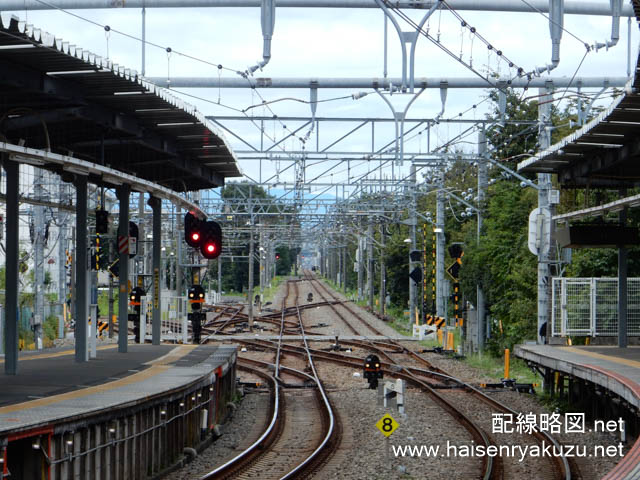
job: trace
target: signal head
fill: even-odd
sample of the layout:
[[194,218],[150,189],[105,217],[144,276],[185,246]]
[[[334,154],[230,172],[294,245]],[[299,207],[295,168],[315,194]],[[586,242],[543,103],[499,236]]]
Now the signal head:
[[202,222],[200,249],[200,251],[203,256],[208,259],[212,259],[216,258],[220,255],[222,248],[222,231],[220,225],[212,221]]
[[194,248],[199,247],[202,239],[202,229],[204,222],[203,222],[191,212],[188,212],[185,216],[184,220],[185,236],[185,242],[190,246]]

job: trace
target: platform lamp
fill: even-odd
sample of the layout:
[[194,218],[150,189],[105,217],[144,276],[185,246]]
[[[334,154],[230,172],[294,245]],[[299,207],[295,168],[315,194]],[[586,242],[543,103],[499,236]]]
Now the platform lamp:
[[74,431],[70,431],[63,434],[64,447],[65,451],[65,456],[68,456],[67,461],[73,461],[73,453],[74,435]]
[[34,438],[32,445],[32,449],[35,450],[39,450],[42,454],[44,457],[45,461],[47,465],[51,465],[51,461],[46,452],[42,447],[41,442],[41,438],[42,437],[38,436]]

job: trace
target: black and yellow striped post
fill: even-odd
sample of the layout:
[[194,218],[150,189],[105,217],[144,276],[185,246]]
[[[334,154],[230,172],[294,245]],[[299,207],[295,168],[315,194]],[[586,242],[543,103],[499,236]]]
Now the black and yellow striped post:
[[94,268],[96,271],[100,269],[100,234],[96,232],[95,247],[95,251]]
[[458,326],[462,327],[462,319],[459,313],[459,296],[460,285],[457,281],[453,283],[453,294],[454,312],[455,326],[458,327]]

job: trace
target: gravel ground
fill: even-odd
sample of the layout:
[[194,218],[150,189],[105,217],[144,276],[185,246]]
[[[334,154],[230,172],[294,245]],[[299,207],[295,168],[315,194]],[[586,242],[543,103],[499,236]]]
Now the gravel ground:
[[[395,408],[382,407],[379,392],[367,388],[367,382],[361,377],[352,375],[361,371],[319,362],[316,367],[328,390],[330,399],[343,424],[343,439],[338,451],[314,478],[379,479],[412,478],[451,479],[451,472],[458,472],[456,478],[477,478],[480,467],[480,460],[457,457],[394,457],[392,447],[389,455],[387,449],[394,446],[415,445],[439,446],[445,452],[447,441],[456,444],[470,444],[472,439],[469,433],[464,429],[428,396],[420,391],[408,389],[406,399],[406,417],[399,414]],[[400,424],[388,441],[376,427],[376,423],[387,412]]]
[[[459,479],[476,478],[480,468],[480,460],[446,455],[427,458],[397,457],[387,454],[387,446],[440,446],[440,453],[446,450],[447,444],[471,444],[471,435],[426,394],[413,388],[406,390],[406,416],[400,415],[394,407],[383,408],[378,392],[369,389],[359,370],[317,361],[316,366],[341,421],[343,430],[341,444],[322,470],[316,473],[315,478],[376,479]],[[193,473],[204,471],[202,466],[196,468],[197,462],[209,469],[213,462],[220,463],[236,449],[240,450],[243,438],[248,444],[257,427],[263,425],[267,406],[266,395],[248,394],[230,422],[224,428],[225,433],[210,449],[213,456],[200,455],[182,476],[172,474],[170,478],[194,478]],[[422,356],[455,377],[474,384],[491,381],[489,377],[460,361],[426,353]],[[330,326],[312,329],[310,333],[353,335],[328,307],[306,310],[303,315],[306,326],[325,322]],[[526,413],[551,413],[531,395],[505,391],[490,394],[516,411]],[[584,434],[560,434],[554,436],[565,445],[587,446],[589,453],[595,445],[617,445],[617,438],[611,434],[588,431]],[[611,470],[619,459],[590,457],[575,459],[584,480],[597,480]],[[400,426],[387,441],[374,425],[386,413],[390,413]],[[540,478],[529,464],[512,467],[518,478]],[[400,335],[371,314],[365,313],[367,320],[392,337]],[[241,356],[273,362],[273,353],[249,351]],[[305,362],[294,356],[288,356],[282,361],[286,365],[301,369]],[[475,413],[472,405],[462,399],[460,408],[470,415]],[[284,287],[275,295],[273,306],[280,308]],[[309,288],[300,283],[300,300],[305,301]],[[491,415],[490,407],[476,409],[475,415]],[[315,342],[311,347],[324,348],[328,343]],[[490,429],[491,419],[486,419],[482,424],[486,429]],[[354,348],[353,355],[364,356],[364,351]],[[407,340],[405,346],[416,349],[418,345]],[[514,435],[514,443],[529,444]],[[361,324],[354,318],[353,323],[357,329]],[[319,297],[314,290],[314,299],[319,302]],[[347,312],[343,312],[347,319],[352,319]]]
[[[305,325],[316,325],[322,323],[327,324],[328,327],[312,328],[308,334],[331,335],[340,335],[353,336],[354,334],[340,318],[338,318],[330,307],[323,306],[315,309],[305,310]],[[360,310],[367,322],[385,335],[398,338],[399,334],[377,317],[363,310]],[[306,292],[310,291],[314,291],[314,300],[318,302],[323,300],[318,292],[319,287],[310,287],[306,282],[299,287],[301,295],[300,300],[306,302]],[[364,328],[361,322],[356,319],[343,307],[337,306],[340,312],[351,324],[355,328],[360,331]],[[340,300],[347,301],[346,297],[340,293],[334,291],[334,295]],[[362,332],[365,335],[376,335],[368,329]],[[320,290],[325,296],[329,301],[329,297],[324,291]],[[353,307],[357,308],[353,303]]]
[[[179,480],[195,479],[212,470],[214,465],[220,465],[237,455],[257,439],[263,431],[269,408],[269,398],[268,393],[246,393],[233,415],[221,428],[222,435],[215,442],[189,463],[179,470],[171,473],[167,478]],[[244,378],[242,371],[239,378]]]

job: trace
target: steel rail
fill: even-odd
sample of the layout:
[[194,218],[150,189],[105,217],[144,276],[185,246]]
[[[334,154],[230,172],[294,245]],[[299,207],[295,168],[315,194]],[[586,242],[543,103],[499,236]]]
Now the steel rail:
[[270,423],[267,428],[257,440],[246,449],[238,455],[215,469],[200,477],[200,480],[208,480],[230,474],[236,466],[250,455],[255,454],[257,449],[262,447],[263,443],[267,440],[269,436],[273,434],[278,421],[280,409],[280,387],[274,377],[258,370],[253,369],[240,365],[245,359],[239,359],[238,362],[240,368],[248,370],[258,375],[268,379],[272,384],[272,392],[273,410]]
[[[316,290],[325,301],[330,304],[332,309],[340,319],[347,324],[353,333],[358,333],[352,325],[346,319],[343,315],[339,313],[335,307],[326,298],[320,291],[320,289],[316,287],[318,285],[330,296],[335,300],[337,299],[328,289],[323,283],[316,278],[306,273],[307,277],[306,278],[311,282],[317,282],[312,284]],[[355,313],[346,302],[340,302],[340,305],[346,309],[366,327],[377,335],[382,336],[387,336],[361,317],[361,316]]]
[[309,348],[300,311],[298,304],[297,284],[293,284],[296,292],[296,298],[295,303],[297,310],[297,315],[309,364],[317,385],[320,394],[324,403],[328,417],[329,423],[325,437],[318,447],[300,464],[281,479],[282,480],[290,479],[295,477],[307,469],[310,465],[328,445],[335,431],[335,420],[333,410],[316,369],[313,361],[313,357]]
[[[476,441],[488,447],[492,443],[484,431],[470,419],[438,394],[433,388],[433,386],[411,375],[394,370],[390,367],[382,369],[387,373],[404,379],[413,384],[417,385],[422,388],[428,393],[448,412],[457,420],[462,424]],[[356,368],[362,368],[362,363],[361,359],[349,358],[341,354],[326,352],[319,353],[314,350],[314,355],[321,360],[328,361],[345,365]],[[494,459],[490,457],[483,457],[483,480],[490,480],[494,471]],[[295,354],[300,356],[305,355],[301,347],[287,345],[283,348],[289,353]],[[269,348],[276,348],[272,345],[268,345],[269,341],[259,341],[258,343]],[[250,344],[255,342],[250,340],[242,343]],[[435,374],[434,372],[426,372],[430,374]],[[443,377],[446,375],[436,374]],[[450,377],[451,379],[459,381]]]

